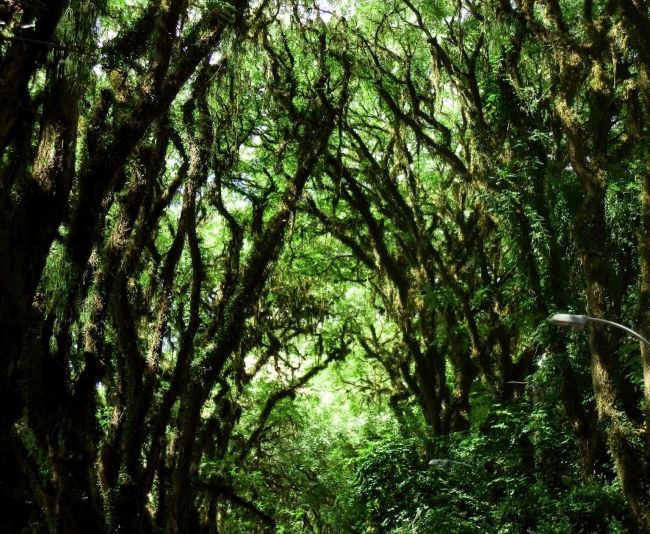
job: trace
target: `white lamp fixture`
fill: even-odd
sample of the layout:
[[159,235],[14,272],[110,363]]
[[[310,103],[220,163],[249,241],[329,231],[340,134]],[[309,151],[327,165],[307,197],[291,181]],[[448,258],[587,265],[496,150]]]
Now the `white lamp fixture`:
[[574,330],[578,331],[584,329],[590,319],[586,315],[563,314],[554,314],[549,321],[552,323],[561,326],[570,326]]

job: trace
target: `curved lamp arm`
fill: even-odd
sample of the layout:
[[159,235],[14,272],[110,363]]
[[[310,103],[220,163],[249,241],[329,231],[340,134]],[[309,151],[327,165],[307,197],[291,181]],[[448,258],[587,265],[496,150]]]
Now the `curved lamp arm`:
[[633,330],[625,326],[615,322],[607,320],[584,315],[564,314],[556,314],[551,317],[550,322],[557,325],[564,326],[570,326],[575,330],[581,330],[590,322],[603,324],[623,330],[648,346],[650,346],[650,341]]

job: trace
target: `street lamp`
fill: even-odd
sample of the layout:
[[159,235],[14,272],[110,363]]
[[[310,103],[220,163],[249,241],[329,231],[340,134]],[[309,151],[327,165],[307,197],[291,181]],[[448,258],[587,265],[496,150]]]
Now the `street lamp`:
[[582,330],[589,323],[600,323],[620,329],[631,335],[648,346],[650,346],[650,341],[649,341],[638,333],[631,329],[625,326],[612,321],[597,318],[584,315],[564,314],[554,314],[549,321],[552,323],[561,326],[569,326],[575,330]]

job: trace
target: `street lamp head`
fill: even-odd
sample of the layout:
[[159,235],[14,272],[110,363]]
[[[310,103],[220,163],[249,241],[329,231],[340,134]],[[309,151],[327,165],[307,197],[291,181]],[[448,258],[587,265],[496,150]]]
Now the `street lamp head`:
[[585,327],[588,322],[588,317],[584,315],[564,314],[554,314],[549,321],[552,323],[561,326],[569,326],[573,328],[573,330],[581,330]]

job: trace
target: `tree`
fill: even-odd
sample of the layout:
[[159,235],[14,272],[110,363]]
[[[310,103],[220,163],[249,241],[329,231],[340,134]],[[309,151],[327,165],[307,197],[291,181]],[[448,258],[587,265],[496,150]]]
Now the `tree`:
[[[637,349],[618,333],[595,326],[585,340],[553,332],[545,321],[555,311],[580,311],[637,324],[647,337],[650,281],[648,138],[648,10],[644,2],[423,2],[411,0],[318,3],[312,0],[215,1],[71,0],[64,2],[10,2],[0,10],[0,396],[1,493],[4,528],[62,531],[227,531],[452,528],[444,517],[453,515],[467,528],[555,529],[534,517],[533,508],[594,529],[633,524],[612,505],[624,497],[639,528],[649,530],[649,348]],[[434,477],[444,459],[482,468],[474,489],[460,476]],[[314,383],[334,388],[329,394],[366,419],[317,405]],[[558,494],[574,503],[593,503],[593,515],[563,510]],[[508,516],[508,484],[516,489],[522,520]],[[549,468],[553,443],[571,460]],[[397,503],[392,519],[383,516],[385,496]],[[328,413],[320,437],[315,417]],[[318,453],[328,439],[334,444],[327,454]],[[513,454],[498,455],[509,442]]]

